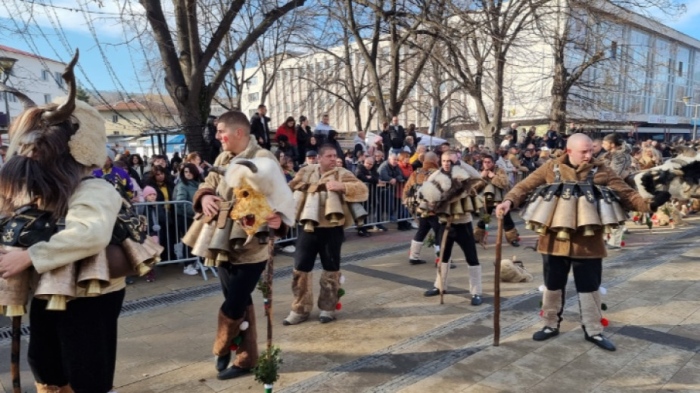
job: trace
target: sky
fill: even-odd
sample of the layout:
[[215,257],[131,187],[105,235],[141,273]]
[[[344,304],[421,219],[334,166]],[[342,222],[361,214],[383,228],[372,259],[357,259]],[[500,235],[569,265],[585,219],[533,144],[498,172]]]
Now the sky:
[[[80,58],[78,72],[79,83],[88,90],[115,91],[137,93],[165,93],[160,83],[153,83],[154,79],[162,82],[162,75],[157,69],[145,67],[144,57],[157,56],[157,50],[149,36],[141,40],[133,39],[126,43],[127,39],[133,37],[133,28],[143,28],[143,9],[133,0],[122,2],[103,0],[100,8],[95,0],[3,0],[0,5],[0,43],[15,48],[65,62],[71,58],[73,48],[80,48]],[[689,0],[686,13],[674,20],[665,20],[665,24],[700,41],[700,0]],[[131,26],[125,27],[120,21],[119,13],[127,13]],[[24,34],[17,34],[16,30],[26,29]]]

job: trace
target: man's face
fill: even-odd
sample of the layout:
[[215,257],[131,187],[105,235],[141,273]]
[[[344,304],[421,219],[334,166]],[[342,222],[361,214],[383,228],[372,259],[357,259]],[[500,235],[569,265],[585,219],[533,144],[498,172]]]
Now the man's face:
[[392,124],[397,125],[399,125],[399,120],[397,116],[393,116],[395,117],[392,117]]
[[159,157],[154,159],[153,164],[154,166],[158,166],[162,168],[166,168],[167,166],[165,159]]
[[319,155],[318,161],[322,172],[330,170],[336,167],[337,163],[336,159],[338,158],[336,153],[334,149],[325,149],[323,154]]
[[239,138],[242,133],[242,128],[233,126],[228,126],[221,122],[217,124],[217,130],[216,139],[220,141],[222,145],[222,150],[230,152],[234,150],[235,141]]
[[493,160],[491,158],[487,158],[485,157],[482,161],[482,168],[485,170],[493,171],[492,170],[494,166]]
[[267,112],[267,108],[266,107],[262,107],[258,109],[258,113],[262,116],[265,116]]
[[574,144],[571,148],[567,148],[567,152],[569,156],[569,160],[572,165],[576,167],[582,164],[588,163],[592,159],[593,153],[593,142],[586,140],[581,140]]
[[317,156],[307,156],[306,159],[306,163],[310,165],[318,163],[317,162]]
[[603,140],[602,143],[602,148],[606,150],[606,151],[610,151],[611,149],[611,145],[609,141],[605,140]]
[[328,125],[329,123],[329,115],[323,115],[322,118],[322,123]]
[[383,161],[383,153],[379,152],[374,155],[374,158],[376,162],[380,162]]
[[592,145],[592,150],[593,154],[596,154],[600,152],[602,148],[602,145],[600,141],[593,141],[591,147]]
[[398,161],[397,158],[398,157],[394,155],[390,155],[388,158],[389,165],[394,166],[396,166]]
[[368,170],[371,170],[374,165],[374,159],[370,157],[369,157],[365,159],[363,163],[364,167]]
[[453,163],[450,154],[443,154],[441,157],[441,168],[445,171],[450,171],[451,168]]

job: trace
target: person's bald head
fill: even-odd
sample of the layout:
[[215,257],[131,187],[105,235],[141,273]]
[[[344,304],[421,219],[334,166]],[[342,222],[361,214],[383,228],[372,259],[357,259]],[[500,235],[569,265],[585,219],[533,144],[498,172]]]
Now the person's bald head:
[[439,162],[439,158],[437,154],[433,152],[427,152],[424,154],[424,158],[423,161],[426,162],[430,162],[436,164],[437,166]]
[[572,166],[577,167],[582,164],[590,162],[592,160],[593,152],[593,141],[585,134],[578,133],[570,136],[568,139],[566,147],[566,152],[569,157],[569,161]]

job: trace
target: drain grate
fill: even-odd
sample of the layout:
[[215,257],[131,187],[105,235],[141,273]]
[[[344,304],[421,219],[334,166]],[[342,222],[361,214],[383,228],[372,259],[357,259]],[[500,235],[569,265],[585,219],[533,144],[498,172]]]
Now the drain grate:
[[[123,305],[120,317],[124,317],[159,308],[196,300],[217,294],[221,291],[219,283],[175,290],[167,293],[137,299],[126,302]],[[410,243],[401,243],[384,248],[350,254],[342,258],[341,265],[353,264],[370,258],[374,258],[406,250]],[[293,265],[275,270],[274,279],[284,279],[292,276],[293,269]],[[0,328],[0,344],[11,341],[11,327]],[[29,335],[29,326],[22,324],[22,335],[25,336]],[[321,270],[320,260],[316,259],[315,270]]]

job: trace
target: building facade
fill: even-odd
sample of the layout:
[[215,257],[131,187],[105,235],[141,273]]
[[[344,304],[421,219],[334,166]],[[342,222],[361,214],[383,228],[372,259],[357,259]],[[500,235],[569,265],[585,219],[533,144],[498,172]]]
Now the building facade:
[[[61,76],[66,67],[65,63],[6,46],[0,44],[0,57],[7,57],[17,59],[7,80],[7,85],[21,91],[36,103],[40,105],[52,102],[55,98],[67,95],[64,81]],[[0,112],[5,113],[8,106],[10,120],[14,119],[23,109],[22,104],[11,94],[1,96],[3,101],[0,105]],[[7,99],[7,107],[5,101]]]

